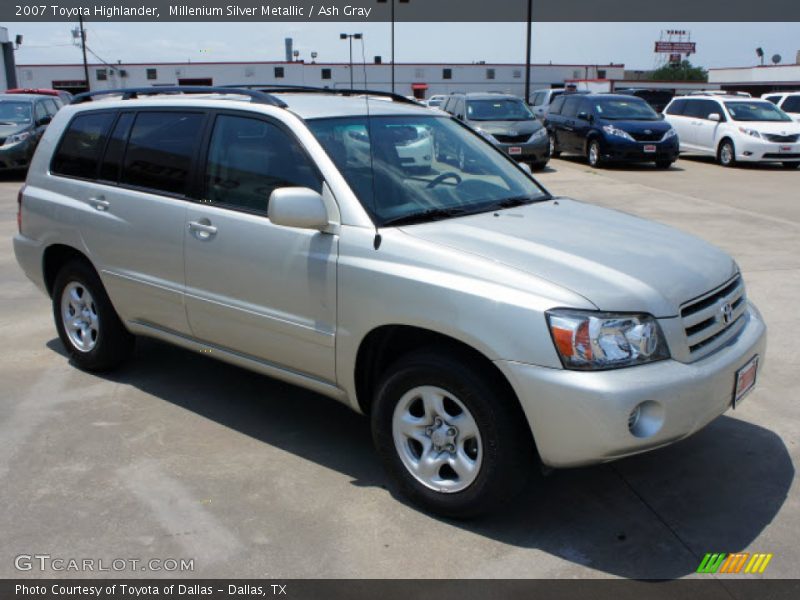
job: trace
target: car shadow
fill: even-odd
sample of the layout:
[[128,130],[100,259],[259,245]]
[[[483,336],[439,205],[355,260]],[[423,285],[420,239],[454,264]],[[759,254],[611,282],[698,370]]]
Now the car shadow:
[[20,184],[24,183],[27,175],[27,170],[4,170],[0,172],[0,182],[19,182]]
[[[640,579],[668,579],[693,574],[705,552],[733,552],[748,547],[780,511],[794,477],[794,468],[784,442],[770,430],[724,415],[691,438],[663,449],[600,466],[558,471],[532,484],[502,511],[474,521],[437,520],[517,548],[541,550],[557,557],[615,576]],[[128,385],[263,442],[352,477],[353,486],[391,488],[372,446],[368,419],[323,396],[158,341],[139,338],[134,359],[105,379]],[[60,342],[54,338],[46,346],[64,356]]]
[[[787,171],[780,163],[774,162],[737,162],[732,169],[753,170],[764,170]],[[706,155],[696,154],[681,154],[679,159],[700,164],[704,164],[715,165],[724,170],[726,167],[720,166],[714,157]]]

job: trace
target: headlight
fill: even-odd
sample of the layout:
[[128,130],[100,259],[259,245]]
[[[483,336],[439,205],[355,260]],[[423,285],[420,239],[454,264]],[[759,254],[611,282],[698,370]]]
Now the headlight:
[[669,358],[669,351],[658,323],[654,317],[644,314],[618,314],[566,309],[556,309],[547,312],[547,320],[556,349],[565,368],[581,370],[602,370],[636,365]]
[[662,138],[662,141],[669,139],[676,136],[677,134],[676,130],[674,128],[670,127],[671,128],[667,130]]
[[616,127],[612,125],[606,125],[602,127],[603,131],[610,135],[621,137],[631,141],[635,141],[631,135],[627,132]]
[[760,139],[762,137],[760,133],[757,130],[740,127],[739,130],[740,132],[750,136],[755,137]]
[[534,132],[531,138],[531,140],[536,140],[541,139],[547,137],[547,132],[546,128],[542,127]]
[[21,142],[30,137],[31,133],[30,131],[24,131],[7,137],[4,144],[9,145]]

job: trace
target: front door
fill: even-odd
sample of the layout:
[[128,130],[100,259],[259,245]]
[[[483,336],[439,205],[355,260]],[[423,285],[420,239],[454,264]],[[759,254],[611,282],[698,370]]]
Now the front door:
[[327,233],[272,225],[267,216],[268,201],[272,190],[281,187],[302,186],[322,191],[322,180],[312,163],[293,136],[281,124],[260,118],[227,112],[216,115],[209,142],[204,170],[202,201],[188,206],[185,232],[186,309],[192,333],[199,340],[286,368],[329,381],[335,381],[336,268],[338,237]]

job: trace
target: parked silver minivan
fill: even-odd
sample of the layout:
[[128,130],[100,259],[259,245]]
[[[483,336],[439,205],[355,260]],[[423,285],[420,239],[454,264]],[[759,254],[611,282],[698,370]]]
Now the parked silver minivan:
[[[57,332],[76,367],[92,371],[115,368],[130,355],[136,336],[150,336],[320,392],[370,416],[377,450],[397,487],[425,510],[465,518],[491,509],[511,497],[543,466],[568,467],[613,460],[684,439],[745,398],[763,364],[766,328],[758,310],[746,299],[744,282],[735,261],[722,250],[672,228],[549,193],[520,165],[458,120],[391,96],[391,103],[329,90],[274,94],[245,90],[169,90],[143,99],[144,90],[81,98],[58,113],[42,139],[19,197],[19,233],[13,238],[17,260],[29,278],[51,297]],[[424,130],[436,144],[458,145],[469,158],[469,170],[435,160],[425,173],[406,166],[401,149]]]

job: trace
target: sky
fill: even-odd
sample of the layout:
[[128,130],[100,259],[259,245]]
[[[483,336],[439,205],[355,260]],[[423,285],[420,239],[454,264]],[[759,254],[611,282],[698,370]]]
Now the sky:
[[[292,37],[302,60],[311,61],[310,52],[318,52],[317,62],[347,62],[348,43],[339,39],[339,33],[364,33],[364,55],[370,63],[376,54],[388,61],[390,54],[390,24],[384,23],[150,23],[91,22],[87,24],[87,46],[107,62],[236,61],[282,60],[284,56],[284,37]],[[705,68],[759,64],[754,48],[763,47],[768,63],[773,54],[781,54],[784,63],[794,63],[800,47],[800,23],[534,23],[532,62],[594,64],[623,63],[630,69],[650,69],[657,66],[653,46],[662,29],[686,29],[697,44],[697,54],[689,59]],[[397,23],[396,28],[396,62],[525,62],[525,23]],[[8,28],[11,39],[18,33],[25,37],[16,53],[17,64],[80,63],[82,53],[72,44],[71,23],[23,23],[0,24]],[[360,60],[362,49],[357,41],[354,45],[354,60]]]

